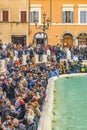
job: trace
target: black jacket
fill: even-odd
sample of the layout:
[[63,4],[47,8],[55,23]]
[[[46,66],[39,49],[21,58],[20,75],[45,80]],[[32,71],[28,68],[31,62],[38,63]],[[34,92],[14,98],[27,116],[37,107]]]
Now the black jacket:
[[11,117],[11,108],[6,105],[6,106],[3,107],[2,112],[2,119],[1,117],[2,121],[3,122],[4,122],[7,115],[10,115]]
[[34,121],[30,123],[29,123],[26,128],[26,130],[36,130],[36,125]]

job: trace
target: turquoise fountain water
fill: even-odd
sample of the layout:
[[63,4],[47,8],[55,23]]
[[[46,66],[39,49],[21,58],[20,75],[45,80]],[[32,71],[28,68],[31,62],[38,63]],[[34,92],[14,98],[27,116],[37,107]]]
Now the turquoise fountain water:
[[53,114],[52,125],[52,130],[87,130],[87,76],[80,76],[78,77],[62,78],[55,81],[54,98]]

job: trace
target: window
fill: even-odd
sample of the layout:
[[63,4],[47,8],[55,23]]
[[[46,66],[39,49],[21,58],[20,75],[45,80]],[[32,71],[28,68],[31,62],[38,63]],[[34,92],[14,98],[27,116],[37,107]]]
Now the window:
[[78,39],[79,47],[87,47],[87,34],[85,33],[80,33],[78,37]]
[[63,16],[62,22],[65,23],[73,23],[74,19],[73,21],[74,18],[73,17],[74,14],[73,11],[63,11],[63,13],[62,18]]
[[78,23],[82,24],[80,23],[84,24],[87,23],[87,4],[78,4]]
[[74,21],[74,8],[73,10],[74,5],[72,4],[63,4],[62,13],[62,22],[65,23],[73,23]]
[[33,24],[35,23],[35,19],[36,21],[37,19],[38,23],[41,23],[41,5],[37,4],[33,5],[31,5],[30,16],[30,23]]
[[2,21],[4,22],[8,22],[9,20],[9,12],[7,11],[2,11]]
[[21,11],[21,16],[20,21],[22,22],[26,22],[27,20],[27,11]]
[[80,23],[87,23],[87,11],[80,11]]
[[31,11],[30,14],[30,23],[34,23],[36,19],[37,20],[38,20],[39,23],[39,11]]

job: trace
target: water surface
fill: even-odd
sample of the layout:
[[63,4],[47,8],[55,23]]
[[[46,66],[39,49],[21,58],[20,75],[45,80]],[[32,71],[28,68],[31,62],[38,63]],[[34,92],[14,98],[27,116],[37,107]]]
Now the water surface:
[[62,78],[55,81],[54,98],[54,106],[53,113],[52,126],[52,130],[87,130],[87,76],[77,76],[79,77]]

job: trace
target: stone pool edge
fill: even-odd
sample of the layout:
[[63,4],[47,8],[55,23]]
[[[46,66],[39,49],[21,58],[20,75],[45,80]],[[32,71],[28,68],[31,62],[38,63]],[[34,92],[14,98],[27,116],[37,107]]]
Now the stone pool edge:
[[53,105],[53,101],[54,97],[53,96],[54,84],[55,80],[59,79],[60,78],[68,77],[77,76],[83,76],[87,75],[87,73],[80,73],[78,74],[67,74],[61,75],[58,77],[56,77],[56,76],[49,79],[48,81],[47,90],[46,88],[47,96],[47,97],[43,107],[43,112],[42,110],[41,117],[39,123],[38,130],[52,130],[52,115]]

